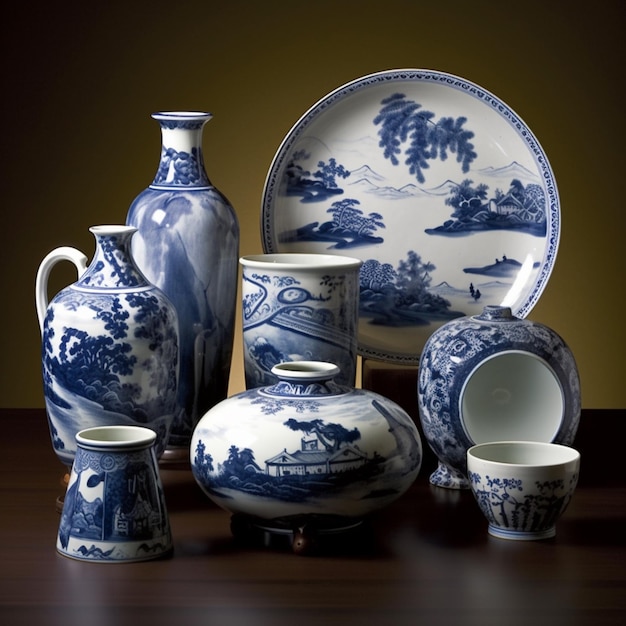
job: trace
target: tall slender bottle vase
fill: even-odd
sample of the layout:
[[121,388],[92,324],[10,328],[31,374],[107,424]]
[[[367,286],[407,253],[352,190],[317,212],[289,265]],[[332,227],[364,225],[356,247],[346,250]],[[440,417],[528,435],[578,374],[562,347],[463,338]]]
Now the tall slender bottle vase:
[[239,227],[234,209],[224,195],[212,185],[205,170],[202,148],[203,127],[212,115],[204,112],[177,111],[156,113],[151,116],[160,123],[162,141],[160,161],[154,181],[136,197],[129,208],[127,223],[139,229],[133,240],[133,253],[138,264],[149,280],[162,289],[176,307],[180,329],[180,369],[179,402],[182,408],[173,425],[168,448],[163,461],[186,461],[194,425],[203,414],[227,396],[233,344],[238,280]]

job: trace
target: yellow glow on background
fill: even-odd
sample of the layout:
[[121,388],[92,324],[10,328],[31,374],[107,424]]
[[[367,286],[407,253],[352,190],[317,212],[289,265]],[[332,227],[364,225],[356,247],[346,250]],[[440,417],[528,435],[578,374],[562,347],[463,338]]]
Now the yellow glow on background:
[[[234,0],[163,2],[128,2],[11,3],[3,12],[3,188],[1,346],[2,369],[0,405],[7,407],[43,407],[40,367],[40,339],[34,304],[34,281],[38,263],[53,247],[75,245],[91,257],[94,241],[87,228],[96,224],[124,222],[130,201],[153,179],[158,163],[161,131],[149,114],[156,110],[201,109],[215,114],[204,130],[204,158],[210,179],[233,203],[241,224],[241,255],[262,252],[259,224],[262,185],[276,150],[288,130],[311,105],[337,86],[371,72],[402,67],[434,69],[458,75],[487,88],[514,109],[534,132],[549,157],[558,185],[562,212],[561,242],[555,269],[543,295],[530,317],[553,328],[566,339],[577,359],[582,379],[583,407],[626,408],[626,386],[623,381],[625,342],[623,302],[625,210],[621,191],[624,161],[623,100],[617,97],[624,80],[622,35],[624,20],[621,0],[594,3],[530,1],[509,5],[498,2],[387,0],[383,2],[324,0],[310,2]],[[244,389],[239,318],[230,392]],[[50,286],[51,295],[76,278],[70,265],[54,270]]]

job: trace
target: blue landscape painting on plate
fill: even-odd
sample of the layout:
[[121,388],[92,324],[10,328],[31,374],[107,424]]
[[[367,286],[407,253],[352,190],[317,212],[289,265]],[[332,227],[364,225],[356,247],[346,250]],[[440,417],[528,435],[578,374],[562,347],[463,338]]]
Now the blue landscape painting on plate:
[[[310,110],[292,130],[276,155],[266,185],[263,210],[264,244],[267,252],[318,252],[353,255],[362,259],[360,291],[361,353],[408,360],[419,355],[426,331],[459,316],[477,313],[487,304],[507,304],[521,317],[528,313],[545,285],[555,258],[559,229],[557,192],[547,161],[534,137],[513,112],[492,95],[470,83],[438,72],[377,73],[334,92]],[[416,329],[413,342],[402,342],[394,329]]]

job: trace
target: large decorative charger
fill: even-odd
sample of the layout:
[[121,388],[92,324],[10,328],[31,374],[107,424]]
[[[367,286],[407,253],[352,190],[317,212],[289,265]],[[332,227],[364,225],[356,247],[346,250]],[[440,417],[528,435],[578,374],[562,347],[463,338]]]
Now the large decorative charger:
[[312,106],[287,134],[274,157],[265,184],[262,203],[262,238],[265,252],[301,252],[349,255],[363,260],[360,276],[359,352],[364,356],[405,364],[417,364],[424,344],[435,329],[458,316],[479,314],[486,305],[509,306],[517,317],[525,317],[536,303],[547,282],[556,258],[560,229],[560,209],[556,183],[546,155],[532,132],[512,109],[487,90],[464,79],[437,71],[405,69],[374,73],[339,87]]

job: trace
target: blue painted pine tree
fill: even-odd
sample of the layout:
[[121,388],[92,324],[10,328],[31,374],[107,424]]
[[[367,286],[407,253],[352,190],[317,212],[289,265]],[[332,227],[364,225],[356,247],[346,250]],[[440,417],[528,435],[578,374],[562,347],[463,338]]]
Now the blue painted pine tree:
[[395,165],[399,164],[398,157],[402,152],[401,146],[409,143],[404,151],[405,163],[409,168],[409,172],[421,183],[425,182],[423,171],[429,167],[428,161],[435,159],[447,160],[449,152],[456,153],[456,160],[461,164],[463,173],[468,173],[470,164],[477,156],[471,141],[475,133],[463,127],[467,120],[464,116],[454,117],[444,117],[434,121],[434,113],[424,109],[421,104],[406,98],[405,94],[397,93],[382,100],[380,113],[374,118],[374,124],[379,126],[379,146],[384,149],[384,156]]

